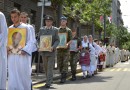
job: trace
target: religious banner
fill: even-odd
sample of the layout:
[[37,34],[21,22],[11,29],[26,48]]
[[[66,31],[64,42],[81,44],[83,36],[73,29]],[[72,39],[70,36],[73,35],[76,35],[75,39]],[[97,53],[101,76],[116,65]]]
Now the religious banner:
[[72,40],[70,44],[70,49],[69,47],[70,51],[77,51],[77,40]]
[[52,41],[52,35],[44,35],[40,37],[40,44],[39,51],[51,51]]
[[7,50],[8,48],[9,53],[17,54],[21,54],[21,49],[25,46],[26,40],[26,29],[24,28],[9,28],[8,33],[8,43],[7,48],[8,46]]
[[57,48],[66,48],[67,40],[67,34],[65,33],[59,33],[58,36],[59,34],[60,42]]

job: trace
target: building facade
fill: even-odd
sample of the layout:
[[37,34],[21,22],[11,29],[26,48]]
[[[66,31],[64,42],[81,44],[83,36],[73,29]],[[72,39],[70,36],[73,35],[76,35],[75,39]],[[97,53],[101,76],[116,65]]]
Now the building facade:
[[116,26],[117,24],[117,27],[121,25],[123,25],[122,13],[121,12],[120,5],[121,5],[119,0],[112,0],[112,24],[113,22]]

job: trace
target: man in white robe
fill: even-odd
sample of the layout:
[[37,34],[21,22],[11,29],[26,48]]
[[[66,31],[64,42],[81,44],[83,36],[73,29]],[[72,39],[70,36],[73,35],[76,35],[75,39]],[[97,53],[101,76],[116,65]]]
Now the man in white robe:
[[96,59],[98,55],[97,56],[96,49],[95,48],[97,44],[94,42],[93,43],[93,39],[92,35],[89,35],[89,42],[90,56],[90,62],[91,60],[90,64],[91,74],[94,75],[94,72],[97,68],[97,59]]
[[110,65],[110,48],[111,48],[109,44],[106,48],[106,67],[109,67]]
[[7,34],[8,36],[7,31],[7,25],[5,17],[3,13],[1,11],[0,13],[0,90],[5,90],[6,89],[6,85],[7,71],[7,54],[6,45],[7,43],[6,44],[7,38]]
[[113,67],[115,63],[115,48],[113,44],[111,44],[110,47],[110,67]]
[[31,28],[31,34],[33,42],[33,47],[35,48],[32,48],[32,52],[38,51],[37,50],[37,43],[35,34],[35,30],[33,26],[28,23],[28,14],[25,12],[21,12],[20,19],[21,22],[26,24],[26,26],[27,24],[30,30]]
[[119,48],[117,46],[115,49],[115,63],[118,63],[119,61]]
[[[32,41],[33,48],[32,49],[32,53],[36,51],[37,51],[37,42],[35,36],[36,38],[35,34],[35,30],[33,26],[29,24],[28,23],[28,14],[25,12],[21,12],[20,17],[20,21],[25,24],[28,25],[28,26],[31,31],[31,35],[32,37],[31,38],[33,42]],[[31,62],[30,61],[31,65],[32,67],[33,59],[32,61],[32,56],[30,56],[30,60]]]
[[31,35],[32,35],[31,32],[31,31],[26,24],[22,23],[20,23],[20,13],[17,9],[13,9],[15,10],[12,10],[10,14],[11,14],[11,19],[13,23],[14,24],[9,27],[10,28],[25,28],[27,33],[26,36],[26,41],[25,45],[21,50],[21,54],[12,54],[14,53],[8,54],[8,71],[9,75],[8,82],[8,90],[31,90],[31,65],[30,61],[31,63],[30,57],[32,53],[32,49],[33,47],[32,43],[33,43]]
[[94,40],[95,43],[93,43],[94,49],[95,47],[96,57],[95,70],[97,74],[97,65],[99,61],[99,57],[98,59],[99,56],[102,51],[102,49],[99,45],[99,41],[98,40]]

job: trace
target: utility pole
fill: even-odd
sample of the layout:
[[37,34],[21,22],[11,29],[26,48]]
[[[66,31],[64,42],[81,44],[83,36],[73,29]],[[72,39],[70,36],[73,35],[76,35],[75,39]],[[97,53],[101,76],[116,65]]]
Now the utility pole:
[[92,35],[94,39],[95,37],[95,29],[94,20],[94,16],[92,14]]
[[41,18],[41,24],[40,28],[44,27],[43,26],[43,20],[44,8],[44,2],[45,4],[44,0],[40,0],[42,1],[42,5]]
[[104,43],[105,45],[105,41],[106,33],[106,15],[104,13]]

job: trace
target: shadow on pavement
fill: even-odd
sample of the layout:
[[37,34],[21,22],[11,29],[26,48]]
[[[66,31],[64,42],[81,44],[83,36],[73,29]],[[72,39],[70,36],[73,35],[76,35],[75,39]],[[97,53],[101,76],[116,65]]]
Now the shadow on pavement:
[[[90,78],[83,79],[82,76],[77,76],[77,80],[75,81],[67,80],[65,84],[76,84],[89,83],[93,83],[98,82],[96,83],[101,82],[108,82],[106,81],[112,79],[112,76],[108,76],[104,77],[106,76],[101,76],[97,74],[98,75],[93,76]],[[64,85],[59,83],[60,82],[56,82],[53,84]]]

